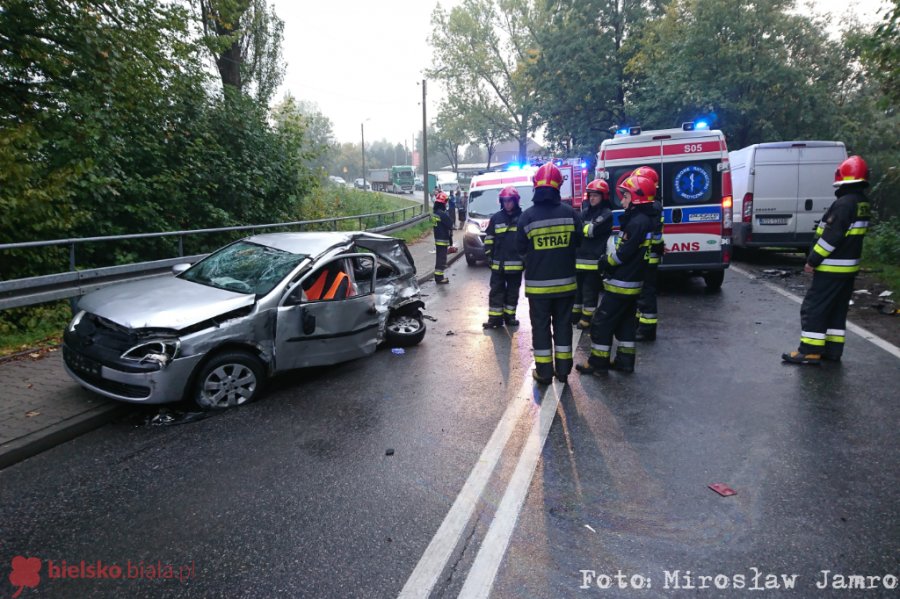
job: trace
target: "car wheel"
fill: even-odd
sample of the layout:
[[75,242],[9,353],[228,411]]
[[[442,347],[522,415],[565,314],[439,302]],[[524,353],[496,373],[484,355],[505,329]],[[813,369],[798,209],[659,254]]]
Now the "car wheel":
[[262,390],[264,375],[264,368],[260,361],[250,353],[238,351],[228,351],[214,357],[204,365],[196,379],[193,391],[193,401],[202,410],[219,410],[247,403],[257,398]]
[[707,291],[714,292],[720,290],[724,280],[724,270],[720,270],[716,271],[712,271],[704,273],[703,276],[706,286]]
[[426,331],[426,326],[421,313],[417,312],[414,314],[391,314],[388,319],[386,327],[385,339],[389,345],[404,347],[414,346],[421,342],[425,335]]
[[473,267],[477,265],[477,261],[475,258],[468,254],[465,255],[466,262],[468,266]]

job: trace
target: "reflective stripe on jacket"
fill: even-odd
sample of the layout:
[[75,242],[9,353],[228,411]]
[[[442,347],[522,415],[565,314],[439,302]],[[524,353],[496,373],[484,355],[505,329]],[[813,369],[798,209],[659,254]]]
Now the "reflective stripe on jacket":
[[808,263],[815,268],[816,272],[847,276],[854,275],[859,271],[864,237],[869,225],[870,206],[866,197],[858,190],[839,188],[836,192],[837,198],[824,214],[816,232],[818,237],[807,259]]

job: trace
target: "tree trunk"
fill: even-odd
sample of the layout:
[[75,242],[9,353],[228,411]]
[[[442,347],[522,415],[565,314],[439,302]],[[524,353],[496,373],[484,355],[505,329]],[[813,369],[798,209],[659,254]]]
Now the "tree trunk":
[[230,86],[239,91],[242,89],[241,72],[241,64],[242,60],[240,42],[236,41],[230,48],[216,58],[217,66],[224,86]]

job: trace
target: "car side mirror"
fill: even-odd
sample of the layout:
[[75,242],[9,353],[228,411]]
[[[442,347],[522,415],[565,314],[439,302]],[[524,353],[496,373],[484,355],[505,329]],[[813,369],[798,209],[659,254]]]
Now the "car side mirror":
[[179,275],[189,269],[192,265],[189,263],[180,263],[173,266],[171,270],[174,275]]
[[316,317],[308,312],[304,307],[301,313],[301,321],[303,334],[310,335],[315,332],[316,328]]

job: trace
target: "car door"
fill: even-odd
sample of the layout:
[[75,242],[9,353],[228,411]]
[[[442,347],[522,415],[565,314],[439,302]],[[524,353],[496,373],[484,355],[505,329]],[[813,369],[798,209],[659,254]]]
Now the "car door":
[[[375,258],[372,254],[356,253],[342,255],[319,263],[287,289],[277,311],[276,321],[275,362],[277,371],[298,368],[333,364],[372,354],[377,346],[379,320],[375,299]],[[324,268],[338,269],[349,278],[349,290],[346,296],[312,301],[305,296],[304,285],[316,280]]]

